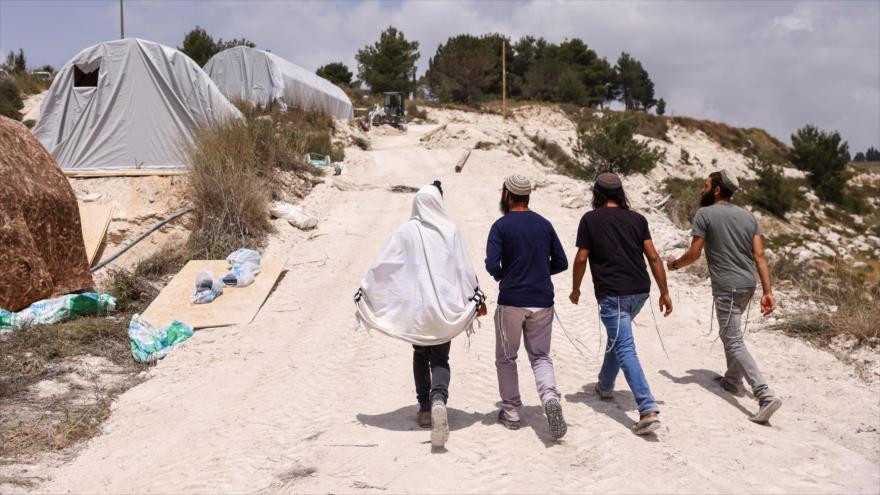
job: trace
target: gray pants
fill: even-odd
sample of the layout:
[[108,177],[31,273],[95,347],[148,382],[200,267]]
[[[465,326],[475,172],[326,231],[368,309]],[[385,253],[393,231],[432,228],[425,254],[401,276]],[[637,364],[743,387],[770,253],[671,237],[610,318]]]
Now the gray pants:
[[720,337],[723,342],[728,369],[724,377],[732,384],[741,386],[743,377],[752,388],[753,394],[758,401],[763,404],[773,399],[774,397],[759,369],[754,359],[749,352],[744,342],[741,327],[743,313],[748,305],[754,293],[754,289],[714,297],[715,306],[719,327]]
[[507,417],[512,420],[519,420],[519,409],[522,405],[519,391],[516,359],[522,337],[535,377],[537,388],[542,404],[551,399],[560,400],[560,394],[556,387],[555,374],[552,361],[549,355],[550,350],[553,315],[553,308],[545,308],[535,311],[519,307],[498,305],[494,317],[496,332],[496,367],[502,403],[501,407]]

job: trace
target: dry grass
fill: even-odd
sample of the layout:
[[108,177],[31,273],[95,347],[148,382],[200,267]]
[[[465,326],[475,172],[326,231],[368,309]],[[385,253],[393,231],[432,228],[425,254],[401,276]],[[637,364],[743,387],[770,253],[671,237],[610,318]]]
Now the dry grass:
[[[0,336],[0,458],[27,460],[42,452],[64,449],[97,433],[103,421],[109,416],[112,400],[127,389],[140,382],[139,373],[152,365],[136,363],[132,359],[127,327],[132,314],[143,310],[160,290],[143,276],[120,270],[110,270],[103,290],[117,298],[117,311],[107,316],[83,317],[60,323],[16,330]],[[41,397],[35,393],[34,386],[43,381],[63,388],[59,393]],[[80,360],[93,360],[97,357],[106,365],[94,370]]]
[[545,165],[549,163],[562,173],[566,174],[579,179],[588,180],[592,180],[592,175],[586,170],[560,146],[556,143],[536,135],[529,137],[543,157],[543,159],[538,159],[538,161]]
[[780,162],[788,161],[788,147],[762,129],[754,128],[737,128],[721,123],[685,117],[655,117],[669,120],[673,123],[692,131],[701,131],[724,148],[741,153],[747,156],[762,156],[771,157]]
[[837,307],[836,311],[811,312],[788,318],[776,327],[787,333],[804,337],[817,342],[827,344],[832,338],[843,335],[852,340],[858,345],[880,345],[880,328],[877,324],[880,319],[880,284],[868,280],[864,273],[854,271],[844,262],[836,260],[832,263],[822,261],[804,264],[789,257],[778,257],[770,266],[774,278],[780,286],[800,291],[810,299],[829,307]]
[[243,121],[231,121],[212,129],[205,129],[198,133],[195,143],[185,148],[189,169],[189,194],[194,206],[193,227],[188,247],[193,257],[212,259],[225,257],[229,252],[241,247],[259,248],[272,230],[268,210],[269,202],[279,196],[282,187],[279,172],[290,171],[307,177],[320,173],[303,158],[307,152],[339,156],[339,151],[333,149],[331,142],[333,120],[321,114],[292,110],[284,112],[274,108],[264,109],[238,104],[247,118]]

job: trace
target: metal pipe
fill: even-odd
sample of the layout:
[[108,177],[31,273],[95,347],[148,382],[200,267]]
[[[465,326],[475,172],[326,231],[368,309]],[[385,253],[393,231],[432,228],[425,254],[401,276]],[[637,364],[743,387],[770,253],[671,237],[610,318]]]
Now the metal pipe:
[[188,208],[172,215],[158,223],[123,247],[121,250],[115,253],[108,258],[102,261],[90,270],[93,273],[102,268],[123,254],[132,247],[156,230],[175,219],[187,213],[191,212],[194,208]]

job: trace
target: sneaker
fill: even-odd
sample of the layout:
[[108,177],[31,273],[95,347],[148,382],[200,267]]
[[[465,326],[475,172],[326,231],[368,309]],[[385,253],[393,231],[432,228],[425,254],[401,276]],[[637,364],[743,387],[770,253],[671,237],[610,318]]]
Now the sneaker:
[[518,430],[521,426],[521,422],[518,420],[513,420],[508,418],[503,410],[499,410],[498,418],[498,422],[504,426],[508,429],[513,430]]
[[608,391],[601,389],[598,382],[594,386],[595,391],[602,401],[609,401],[613,399],[613,391]]
[[416,421],[419,427],[424,428],[430,428],[432,424],[431,415],[431,410],[420,410],[417,415]]
[[546,402],[544,407],[547,418],[550,431],[554,440],[559,440],[567,433],[567,425],[563,417],[561,405],[557,399],[551,399]]
[[736,384],[732,382],[723,376],[719,376],[714,379],[719,385],[723,389],[729,393],[737,397],[743,397],[745,394],[741,385]]
[[435,447],[443,447],[449,438],[449,429],[446,405],[443,401],[437,400],[434,401],[430,412],[432,425],[431,438],[431,444]]
[[767,424],[770,418],[782,405],[782,400],[778,398],[774,398],[761,404],[758,412],[754,415],[749,417],[749,420],[759,424]]
[[638,435],[645,435],[658,430],[661,426],[658,413],[654,412],[641,416],[639,421],[633,428],[633,432]]

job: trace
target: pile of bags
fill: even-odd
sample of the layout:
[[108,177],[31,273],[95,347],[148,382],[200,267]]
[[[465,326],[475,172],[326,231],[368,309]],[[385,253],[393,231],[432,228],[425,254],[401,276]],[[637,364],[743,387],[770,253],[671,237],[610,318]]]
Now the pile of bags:
[[201,271],[196,278],[195,288],[192,299],[192,303],[199,304],[209,303],[222,294],[224,287],[244,287],[250,285],[260,271],[260,253],[252,249],[241,248],[230,254],[226,259],[230,267],[228,272],[218,279],[211,271]]

